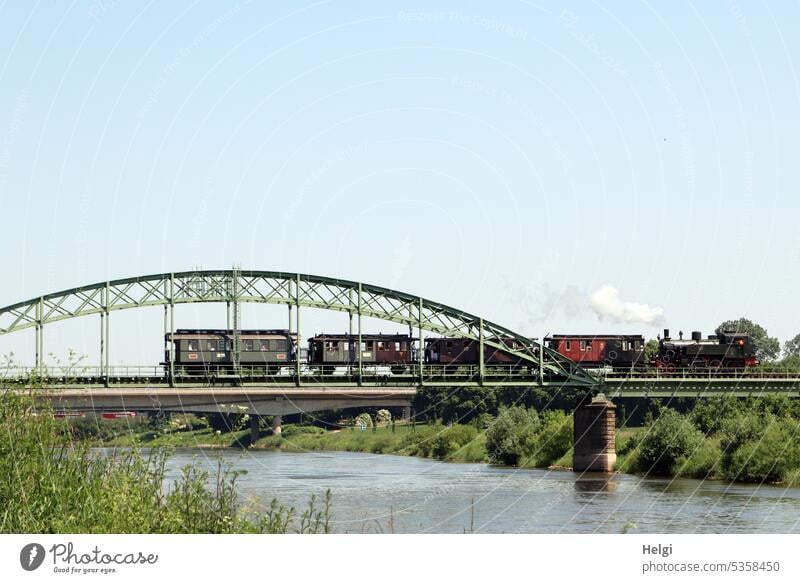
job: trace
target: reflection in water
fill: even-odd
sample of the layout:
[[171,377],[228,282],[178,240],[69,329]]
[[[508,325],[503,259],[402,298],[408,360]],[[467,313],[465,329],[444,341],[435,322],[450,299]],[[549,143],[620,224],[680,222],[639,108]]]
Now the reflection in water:
[[616,474],[600,474],[591,476],[582,475],[576,478],[574,484],[575,491],[579,493],[592,493],[615,492],[617,489],[617,484],[614,479]]
[[305,507],[311,494],[323,495],[329,487],[333,495],[334,532],[460,533],[464,532],[495,533],[697,533],[800,532],[800,489],[693,480],[647,479],[621,474],[577,474],[572,472],[492,467],[480,464],[456,464],[409,457],[341,452],[295,453],[276,451],[223,451],[177,450],[168,461],[169,476],[176,478],[181,467],[194,460],[214,474],[220,458],[233,469],[247,471],[236,482],[244,498],[254,498],[265,508],[274,496],[287,506]]

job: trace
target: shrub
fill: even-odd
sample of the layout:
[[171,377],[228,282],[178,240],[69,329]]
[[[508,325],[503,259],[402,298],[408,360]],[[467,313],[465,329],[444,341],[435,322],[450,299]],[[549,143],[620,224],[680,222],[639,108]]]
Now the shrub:
[[384,409],[379,409],[376,414],[375,419],[376,424],[386,424],[391,423],[392,419],[392,415],[388,410]]
[[712,477],[719,473],[721,469],[721,454],[718,442],[712,439],[706,438],[700,444],[697,448],[685,457],[680,459],[677,464],[677,475],[699,479],[703,479]]
[[432,439],[431,448],[431,454],[438,459],[444,459],[448,457],[473,441],[477,436],[477,431],[473,425],[454,425],[453,426],[444,428]]
[[739,399],[729,396],[721,396],[697,401],[691,413],[691,419],[697,428],[707,435],[716,433],[720,428],[723,422],[728,419],[734,417],[742,411],[743,405]]
[[357,427],[362,425],[368,428],[373,427],[373,422],[371,417],[368,413],[364,412],[355,417],[354,422]]
[[693,454],[703,441],[703,436],[688,419],[671,409],[663,408],[660,413],[659,417],[647,425],[639,445],[636,466],[638,471],[645,474],[666,475],[674,473],[678,460]]
[[486,448],[491,463],[507,465],[518,465],[521,459],[530,455],[535,448],[539,426],[539,419],[535,410],[530,410],[520,407],[501,408],[495,422],[486,430]]
[[800,447],[797,442],[798,431],[797,422],[784,419],[774,421],[767,426],[762,435],[758,436],[743,443],[730,454],[728,462],[725,467],[725,476],[734,480],[757,482],[782,482],[790,472],[800,466]]
[[302,425],[291,424],[287,425],[282,425],[281,436],[285,438],[300,435],[320,435],[326,433],[324,428],[308,425]]
[[562,411],[544,411],[542,415],[542,420],[539,430],[537,444],[534,454],[534,464],[539,467],[546,467],[551,465],[561,458],[573,448],[573,416]]
[[402,439],[399,451],[412,456],[429,457],[431,452],[433,440],[443,429],[443,425],[438,424],[426,425],[417,426],[416,430],[408,432]]
[[770,416],[766,416],[741,412],[730,418],[723,420],[719,429],[723,466],[728,466],[734,453],[743,445],[748,442],[755,441],[761,437],[767,428],[775,420]]

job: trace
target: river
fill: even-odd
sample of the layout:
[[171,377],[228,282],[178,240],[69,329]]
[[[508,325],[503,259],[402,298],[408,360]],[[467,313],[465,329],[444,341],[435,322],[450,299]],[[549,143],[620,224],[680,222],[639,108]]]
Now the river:
[[333,532],[348,533],[394,532],[399,533],[619,533],[800,533],[800,489],[681,479],[644,479],[628,475],[596,475],[581,477],[572,472],[494,467],[482,464],[456,464],[412,457],[342,452],[293,453],[270,450],[217,450],[177,449],[168,461],[169,476],[177,476],[179,468],[194,461],[215,473],[220,457],[229,468],[246,471],[237,481],[240,494],[253,502],[267,504],[274,497],[287,506],[306,507],[311,493],[322,497],[327,488],[332,490]]

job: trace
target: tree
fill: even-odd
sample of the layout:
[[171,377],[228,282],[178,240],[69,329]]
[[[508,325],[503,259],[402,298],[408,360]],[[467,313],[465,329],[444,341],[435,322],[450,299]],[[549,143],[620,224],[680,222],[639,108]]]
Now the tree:
[[784,345],[784,357],[800,357],[800,333],[790,340],[786,341]]
[[637,470],[644,474],[661,475],[669,475],[675,473],[679,461],[691,455],[703,443],[704,437],[700,431],[696,429],[690,420],[671,409],[663,408],[658,418],[648,424],[639,444],[639,452],[637,462]]
[[491,463],[514,466],[519,464],[522,459],[529,456],[535,451],[539,426],[539,419],[536,411],[518,407],[504,408],[503,406],[494,422],[486,431],[486,449]]
[[736,320],[729,320],[721,323],[716,329],[716,335],[728,331],[743,333],[747,333],[751,338],[756,348],[755,356],[761,361],[767,361],[774,360],[779,356],[780,350],[780,343],[777,338],[769,336],[766,329],[751,320],[742,317]]
[[651,339],[646,342],[644,349],[644,355],[645,363],[649,363],[658,355],[659,349],[659,344],[658,340]]

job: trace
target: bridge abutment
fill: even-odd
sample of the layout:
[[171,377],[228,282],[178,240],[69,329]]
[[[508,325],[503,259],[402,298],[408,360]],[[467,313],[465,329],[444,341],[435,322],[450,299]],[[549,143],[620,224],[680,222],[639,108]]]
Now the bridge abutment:
[[615,412],[616,406],[602,395],[592,399],[590,402],[582,404],[574,411],[574,437],[573,470],[577,472],[612,472],[616,461],[615,442]]

